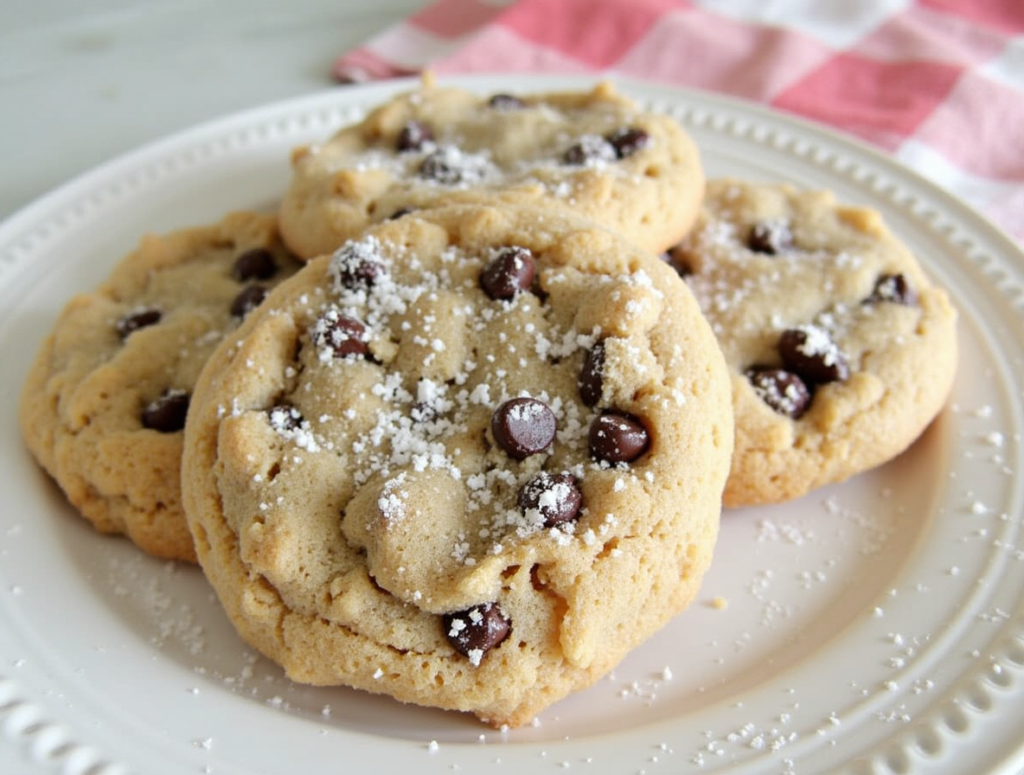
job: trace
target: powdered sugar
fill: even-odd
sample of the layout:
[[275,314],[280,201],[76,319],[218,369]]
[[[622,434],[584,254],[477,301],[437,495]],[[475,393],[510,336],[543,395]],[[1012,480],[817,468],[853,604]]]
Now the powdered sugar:
[[428,153],[419,163],[418,172],[419,178],[429,183],[443,186],[464,188],[482,185],[493,181],[500,177],[501,173],[491,160],[489,152],[485,150],[474,152],[465,151],[453,144],[445,144]]
[[596,134],[584,134],[579,137],[575,147],[579,149],[578,153],[573,156],[579,165],[592,169],[604,170],[618,159],[614,146],[604,137]]
[[298,410],[293,407],[273,407],[269,412],[270,425],[281,437],[292,442],[298,447],[309,452],[319,452],[321,447],[308,421],[302,418]]
[[[379,402],[368,427],[356,434],[349,447],[336,452],[353,456],[353,480],[358,487],[376,481],[378,511],[389,525],[407,519],[415,505],[408,502],[407,475],[439,470],[464,483],[469,530],[460,533],[449,554],[461,566],[472,567],[481,557],[505,552],[510,536],[518,541],[543,532],[558,546],[567,546],[574,539],[596,549],[615,523],[612,513],[577,537],[574,520],[547,527],[541,511],[559,501],[558,489],[546,494],[537,508],[523,509],[507,501],[523,487],[531,474],[499,466],[476,472],[461,470],[462,451],[453,440],[464,434],[481,408],[491,413],[512,398],[534,398],[538,403],[523,403],[513,420],[529,425],[533,412],[550,412],[556,419],[555,445],[578,457],[572,473],[582,479],[588,467],[601,468],[587,459],[587,431],[595,413],[582,405],[574,393],[570,398],[541,391],[512,390],[514,369],[525,368],[532,359],[561,361],[594,346],[602,334],[598,329],[586,332],[557,327],[537,315],[539,300],[532,293],[519,293],[507,300],[468,301],[456,309],[474,333],[485,336],[492,326],[508,326],[504,319],[525,321],[497,334],[496,342],[504,352],[476,351],[453,377],[443,381],[422,376],[411,390],[400,372],[385,372],[368,389]],[[333,254],[327,270],[331,285],[310,331],[321,367],[348,369],[364,356],[336,356],[353,334],[336,326],[341,318],[359,320],[366,328],[354,334],[359,343],[369,346],[402,337],[425,352],[424,361],[449,349],[448,343],[432,329],[441,323],[432,311],[409,317],[411,309],[426,310],[444,294],[473,290],[462,278],[475,276],[495,252],[474,256],[452,246],[442,253],[440,271],[413,273],[414,281],[403,280],[389,268],[396,257],[415,270],[420,260],[403,247],[382,243],[376,236],[368,236],[344,244]],[[297,412],[281,410],[270,423],[278,434],[310,453],[329,446]],[[645,289],[634,306],[661,295],[647,274],[639,271],[618,276],[595,275],[590,281],[597,285],[614,284]],[[558,284],[561,269],[545,269],[545,281]],[[512,358],[511,369],[498,367],[498,355]],[[350,408],[343,414],[353,422],[359,415]],[[518,349],[521,338],[530,343],[528,352]],[[621,556],[619,548],[613,548],[612,557]]]
[[804,334],[804,340],[797,346],[798,351],[809,358],[816,358],[826,365],[831,366],[839,362],[842,357],[839,349],[825,329],[818,325],[810,324],[805,324],[795,328]]
[[378,508],[381,514],[389,523],[398,521],[405,517],[408,503],[409,495],[408,491],[402,488],[407,479],[404,472],[386,482],[378,499]]

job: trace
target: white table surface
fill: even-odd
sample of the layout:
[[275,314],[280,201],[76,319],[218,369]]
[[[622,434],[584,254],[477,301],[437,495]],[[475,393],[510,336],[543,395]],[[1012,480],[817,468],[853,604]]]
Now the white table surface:
[[0,9],[0,219],[4,219],[53,188],[107,160],[179,130],[244,109],[337,86],[329,74],[334,58],[427,3],[423,0],[103,0],[1,0]]

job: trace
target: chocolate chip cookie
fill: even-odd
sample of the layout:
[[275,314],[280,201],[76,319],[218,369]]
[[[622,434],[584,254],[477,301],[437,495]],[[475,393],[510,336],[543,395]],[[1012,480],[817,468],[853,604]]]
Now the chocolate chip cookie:
[[840,205],[830,192],[799,190],[790,186],[719,180],[710,182],[703,211],[691,235],[667,256],[694,292],[718,339],[731,370],[736,418],[736,452],[724,497],[728,506],[784,501],[882,464],[906,449],[940,411],[950,391],[956,365],[956,314],[944,290],[932,284],[911,252],[888,230],[877,211]]
[[497,201],[576,211],[625,234],[642,246],[658,253],[681,239],[695,217],[702,197],[704,180],[697,149],[685,131],[671,118],[643,111],[605,82],[590,91],[517,96],[508,94],[479,95],[463,89],[435,87],[428,78],[421,89],[397,97],[373,110],[362,122],[342,129],[326,142],[302,147],[293,153],[293,175],[280,212],[285,241],[298,255],[310,257],[329,252],[370,225],[401,213],[445,201]]
[[186,434],[182,491],[200,562],[240,635],[302,683],[346,685],[413,703],[472,712],[492,725],[520,725],[563,695],[594,682],[692,600],[711,558],[732,446],[732,419],[726,366],[694,299],[669,266],[616,234],[575,216],[514,207],[454,206],[414,213],[379,225],[316,260],[278,288],[212,356],[197,384]]
[[137,249],[115,267],[108,279],[94,291],[77,296],[67,304],[36,357],[25,384],[20,405],[20,423],[28,448],[64,491],[70,502],[101,532],[125,534],[145,551],[160,557],[196,561],[180,500],[180,465],[184,423],[193,386],[203,363],[219,342],[258,304],[269,288],[301,267],[280,241],[273,215],[236,212],[214,225],[143,238]]

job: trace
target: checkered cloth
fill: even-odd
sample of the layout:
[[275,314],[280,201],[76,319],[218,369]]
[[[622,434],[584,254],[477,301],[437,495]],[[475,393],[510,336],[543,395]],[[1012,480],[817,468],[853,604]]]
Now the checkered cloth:
[[444,0],[439,0],[338,59],[333,72],[339,81],[352,82],[413,74],[428,66],[438,74],[512,72],[621,75],[730,94],[821,122],[870,142],[973,205],[1018,239],[1024,241],[1024,0],[858,0],[854,2],[824,2],[817,0]]

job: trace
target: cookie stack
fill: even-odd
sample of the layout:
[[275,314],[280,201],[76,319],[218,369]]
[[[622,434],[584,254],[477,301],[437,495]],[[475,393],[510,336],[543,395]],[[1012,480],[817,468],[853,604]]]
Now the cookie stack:
[[235,212],[217,224],[146,239],[96,292],[72,299],[35,361],[22,397],[21,418],[27,445],[81,513],[103,532],[123,533],[155,556],[198,561],[239,634],[299,682],[350,686],[419,704],[468,711],[492,725],[521,725],[558,698],[594,682],[693,600],[712,557],[722,506],[783,501],[886,461],[908,445],[939,410],[949,389],[955,362],[954,311],[875,213],[837,205],[829,195],[726,180],[705,184],[695,144],[671,118],[641,110],[606,84],[580,93],[479,95],[426,82],[318,145],[298,149],[278,217]]

